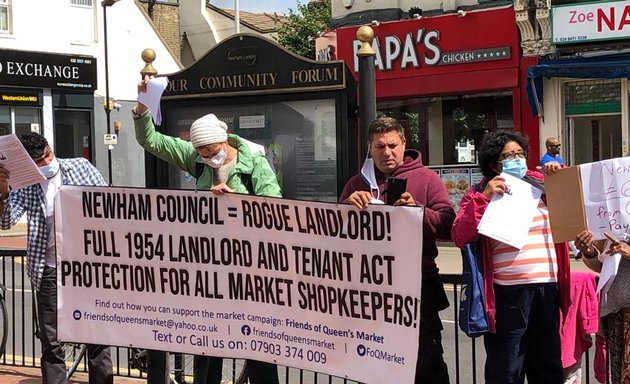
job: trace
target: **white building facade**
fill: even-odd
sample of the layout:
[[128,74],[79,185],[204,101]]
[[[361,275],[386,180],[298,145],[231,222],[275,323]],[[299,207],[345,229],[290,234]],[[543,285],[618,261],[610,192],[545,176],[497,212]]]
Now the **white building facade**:
[[[59,157],[86,157],[109,179],[108,150],[111,150],[112,177],[110,184],[125,186],[144,186],[144,152],[135,141],[130,110],[135,102],[140,72],[145,65],[140,56],[143,49],[151,47],[156,53],[154,67],[164,74],[179,71],[182,66],[157,33],[153,24],[137,0],[120,0],[107,7],[97,0],[0,0],[0,134],[20,134],[31,131],[37,131],[45,136]],[[114,121],[121,127],[118,137],[118,143],[109,149],[104,143],[104,136],[108,131],[104,106],[107,84],[114,108],[110,114],[110,132],[115,134]],[[103,20],[104,11],[108,22],[107,32],[109,77],[105,73],[105,34]]]

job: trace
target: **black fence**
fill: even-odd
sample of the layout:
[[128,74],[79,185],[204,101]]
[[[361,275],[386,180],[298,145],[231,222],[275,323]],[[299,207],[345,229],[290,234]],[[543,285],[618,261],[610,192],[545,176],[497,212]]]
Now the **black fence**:
[[[7,324],[9,330],[5,353],[0,362],[5,365],[40,367],[39,358],[41,354],[40,343],[36,336],[37,328],[33,310],[35,303],[33,291],[26,273],[25,250],[0,250],[0,255],[3,259],[0,280],[6,290],[3,299],[8,310]],[[451,306],[441,313],[444,327],[443,336],[444,357],[449,368],[451,383],[458,384],[474,384],[483,382],[483,368],[485,357],[482,339],[471,339],[461,332],[457,324],[459,304],[459,286],[461,282],[461,276],[447,274],[442,277],[450,297]],[[349,380],[309,371],[285,367],[279,367],[280,383],[293,384],[356,383]],[[124,377],[143,378],[147,375],[129,364],[130,358],[136,356],[139,350],[120,347],[114,347],[112,353],[115,375]],[[187,355],[171,355],[170,364],[175,370],[178,383],[192,383],[192,357]],[[596,383],[593,377],[591,356],[587,352],[583,358],[582,373],[582,383]],[[223,371],[234,371],[236,361],[225,358]],[[79,371],[86,371],[87,363],[79,364]]]

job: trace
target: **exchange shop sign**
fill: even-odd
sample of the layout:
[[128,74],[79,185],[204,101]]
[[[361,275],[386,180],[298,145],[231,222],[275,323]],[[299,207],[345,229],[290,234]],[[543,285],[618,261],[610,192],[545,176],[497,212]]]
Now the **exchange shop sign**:
[[261,360],[371,383],[412,383],[415,372],[419,331],[423,208],[417,207],[370,206],[367,210],[358,210],[352,206],[231,194],[220,196],[207,192],[63,186],[56,201],[56,222],[59,304],[59,339],[64,341],[137,347],[193,354]]
[[52,54],[48,53],[0,49],[0,85],[34,87],[91,91],[95,90],[97,86],[96,73],[96,59],[92,57],[72,55]]

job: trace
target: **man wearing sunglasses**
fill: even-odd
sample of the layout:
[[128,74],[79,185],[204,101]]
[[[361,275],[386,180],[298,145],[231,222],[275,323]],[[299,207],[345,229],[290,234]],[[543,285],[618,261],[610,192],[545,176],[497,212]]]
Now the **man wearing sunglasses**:
[[546,145],[547,151],[541,159],[539,163],[541,167],[545,164],[551,161],[555,161],[564,166],[564,162],[560,155],[560,149],[561,145],[558,139],[554,137],[550,137],[546,139]]

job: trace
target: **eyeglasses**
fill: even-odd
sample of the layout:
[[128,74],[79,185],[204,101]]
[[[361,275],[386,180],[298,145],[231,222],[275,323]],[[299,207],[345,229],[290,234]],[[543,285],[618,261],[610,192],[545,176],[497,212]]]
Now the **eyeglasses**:
[[499,156],[499,160],[513,160],[518,157],[519,158],[524,159],[527,157],[527,153],[524,151],[519,151],[515,152],[511,152],[503,153]]
[[551,144],[550,146],[549,144],[549,147],[560,148],[561,144],[554,144],[556,145]]

